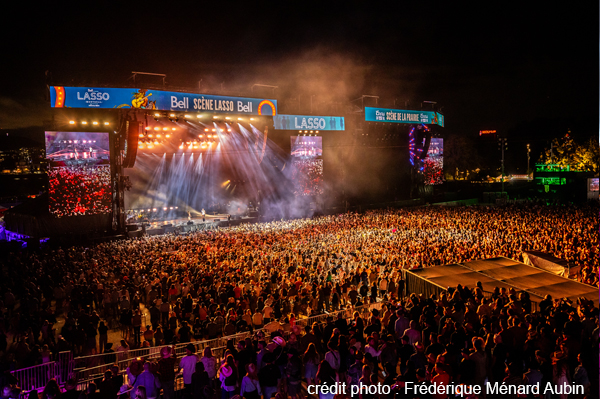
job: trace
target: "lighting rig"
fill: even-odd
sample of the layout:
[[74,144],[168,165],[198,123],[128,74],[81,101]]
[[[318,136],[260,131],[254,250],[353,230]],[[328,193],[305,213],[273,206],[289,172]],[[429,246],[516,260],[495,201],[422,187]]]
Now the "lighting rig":
[[[215,149],[223,135],[231,134],[233,130],[228,124],[239,123],[254,123],[259,121],[258,117],[223,115],[195,114],[182,114],[170,112],[151,112],[146,115],[146,124],[139,136],[138,149],[143,150],[153,150],[160,146],[172,145],[176,149],[189,151]],[[151,123],[152,119],[157,123]],[[188,133],[184,133],[187,129]]]

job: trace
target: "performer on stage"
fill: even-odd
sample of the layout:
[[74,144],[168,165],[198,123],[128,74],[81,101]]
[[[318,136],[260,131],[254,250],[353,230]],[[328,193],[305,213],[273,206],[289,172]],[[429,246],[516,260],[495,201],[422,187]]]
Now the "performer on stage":
[[205,213],[206,215],[205,209],[202,209],[201,211],[203,223],[205,220]]

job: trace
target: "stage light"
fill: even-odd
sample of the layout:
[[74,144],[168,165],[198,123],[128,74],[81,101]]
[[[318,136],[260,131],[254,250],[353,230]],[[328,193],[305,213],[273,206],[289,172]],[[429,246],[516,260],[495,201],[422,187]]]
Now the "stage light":
[[172,113],[168,115],[171,117],[172,118],[176,117],[175,116],[175,114]]
[[140,138],[143,138],[144,136],[141,132],[139,135]]
[[163,209],[164,211],[168,211],[166,210],[169,208],[165,207]]
[[159,138],[162,136],[159,134],[157,134],[156,137]]
[[302,130],[300,130],[299,133],[302,133]]
[[208,132],[210,130],[207,128],[203,131]]
[[164,126],[163,131],[167,131],[168,129],[169,128],[165,127]]
[[75,125],[75,121],[71,121],[73,120],[69,121],[69,124],[73,125],[74,123]]
[[154,145],[159,145],[159,142],[155,140],[154,143]]
[[213,116],[213,119],[217,119],[219,117],[217,116]]
[[216,132],[216,129],[212,129],[212,132]]
[[238,121],[239,119],[240,121],[244,119],[240,117],[238,117]]
[[229,128],[228,127],[227,132],[231,132],[231,129]]
[[207,134],[207,138],[211,138],[213,136],[209,134],[208,136]]
[[176,128],[174,127],[170,129],[172,129],[172,131],[176,131]]
[[92,124],[94,125],[98,125],[98,122],[97,121],[93,121]]
[[154,127],[155,132],[156,131],[160,130],[160,128],[158,127]]
[[157,118],[160,117],[160,113],[155,113],[154,116],[155,117]]
[[166,138],[170,138],[170,134],[166,134],[166,136],[165,134]]
[[304,133],[308,133],[307,129],[306,131],[305,129]]
[[151,127],[147,126],[146,125],[145,130],[151,130]]
[[319,132],[320,131],[316,131],[314,132],[318,134]]
[[153,208],[152,211],[155,212],[158,210],[155,208]]
[[170,207],[170,210],[173,210],[174,208],[175,207]]
[[109,122],[104,122],[104,125],[107,126],[109,125]]
[[152,134],[148,134],[148,137],[152,138],[154,136]]
[[187,119],[189,119],[194,118],[190,115],[185,115],[183,116]]
[[254,118],[250,118],[251,121],[254,121]]
[[83,125],[87,125],[87,121],[83,121],[81,122]]
[[197,118],[202,118],[202,115],[197,115]]
[[179,147],[179,149],[183,149],[184,148],[184,144],[182,143]]
[[230,120],[230,117],[225,117],[226,120]]
[[178,207],[175,207],[175,209],[178,209]]

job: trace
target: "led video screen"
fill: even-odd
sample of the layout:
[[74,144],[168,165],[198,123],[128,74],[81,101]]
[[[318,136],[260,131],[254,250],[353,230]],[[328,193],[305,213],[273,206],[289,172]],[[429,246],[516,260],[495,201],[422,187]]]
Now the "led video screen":
[[297,196],[309,196],[318,195],[323,193],[323,159],[305,158],[297,158],[293,160],[292,169],[292,180],[294,184],[294,194]]
[[291,155],[294,157],[300,157],[307,158],[318,157],[322,156],[323,151],[322,144],[322,136],[290,136],[291,144]]
[[443,183],[443,138],[431,138],[431,143],[424,161],[423,170],[426,185],[437,185]]
[[589,191],[599,191],[599,178],[591,178],[590,180],[590,184]]
[[49,161],[48,175],[49,179],[49,209],[51,214],[56,217],[62,217],[101,214],[111,212],[111,186],[109,134],[105,132],[63,132],[45,131],[46,154]]

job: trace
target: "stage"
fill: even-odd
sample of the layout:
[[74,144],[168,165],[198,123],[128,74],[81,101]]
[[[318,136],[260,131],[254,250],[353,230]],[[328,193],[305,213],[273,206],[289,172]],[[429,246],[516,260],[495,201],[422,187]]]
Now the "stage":
[[199,231],[221,227],[237,226],[243,223],[253,223],[258,222],[258,217],[240,216],[225,214],[216,214],[210,215],[206,214],[204,218],[200,217],[178,218],[172,219],[156,220],[148,222],[132,223],[127,224],[128,237],[141,237],[145,235],[152,236],[171,233],[186,234],[184,233]]

